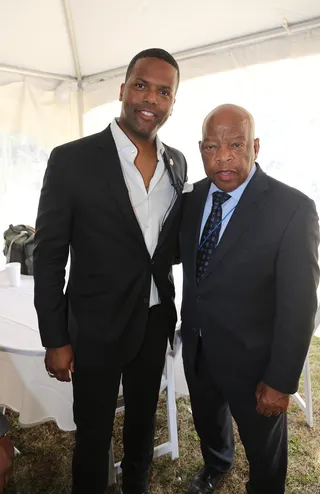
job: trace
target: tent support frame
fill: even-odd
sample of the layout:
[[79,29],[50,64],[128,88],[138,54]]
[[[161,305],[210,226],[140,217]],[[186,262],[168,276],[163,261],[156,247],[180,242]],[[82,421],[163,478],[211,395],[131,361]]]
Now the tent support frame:
[[[215,43],[188,50],[175,53],[174,56],[177,61],[181,61],[194,58],[200,56],[226,51],[243,46],[246,46],[274,39],[280,38],[297,34],[301,32],[306,32],[320,27],[320,17],[307,21],[289,25],[288,24],[285,18],[283,24],[280,28],[273,29],[250,35],[228,40],[223,42]],[[89,85],[125,75],[127,67],[121,67],[83,77],[83,82],[85,85]]]
[[70,6],[69,0],[62,0],[63,9],[68,32],[74,67],[76,75],[77,87],[77,101],[78,115],[79,135],[81,138],[84,134],[84,109],[83,86],[83,80],[81,72],[80,62],[78,50],[75,33]]

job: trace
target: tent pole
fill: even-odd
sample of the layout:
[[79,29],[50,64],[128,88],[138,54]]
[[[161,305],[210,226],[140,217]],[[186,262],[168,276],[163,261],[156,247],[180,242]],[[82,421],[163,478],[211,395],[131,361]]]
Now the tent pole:
[[83,137],[84,135],[84,97],[83,86],[78,84],[77,91],[77,103],[78,117],[79,137]]
[[77,82],[77,104],[78,112],[79,134],[81,138],[83,135],[83,123],[84,111],[83,88],[83,83],[80,65],[78,50],[72,17],[69,0],[62,0],[63,9],[68,31],[69,38]]

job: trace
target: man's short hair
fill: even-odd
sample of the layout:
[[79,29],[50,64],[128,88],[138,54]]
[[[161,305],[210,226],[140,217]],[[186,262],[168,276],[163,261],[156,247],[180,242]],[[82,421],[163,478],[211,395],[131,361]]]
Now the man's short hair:
[[131,73],[134,66],[139,59],[148,58],[155,58],[163,60],[173,66],[177,71],[178,81],[178,85],[180,80],[180,71],[179,66],[177,62],[171,54],[164,50],[159,48],[151,48],[142,51],[135,55],[129,64],[126,72],[125,81],[127,81]]

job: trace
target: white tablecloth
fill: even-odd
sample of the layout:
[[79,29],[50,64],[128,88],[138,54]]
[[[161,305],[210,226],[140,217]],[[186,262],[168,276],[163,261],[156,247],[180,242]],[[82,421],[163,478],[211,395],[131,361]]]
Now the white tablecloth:
[[0,404],[19,412],[19,420],[21,425],[28,426],[34,425],[54,419],[60,429],[68,431],[75,428],[72,411],[72,387],[70,383],[62,383],[49,377],[44,366],[44,350],[41,344],[38,328],[36,313],[33,306],[33,278],[29,276],[21,276],[21,287],[10,287],[7,281],[6,274],[3,270],[0,274]]
[[[21,276],[21,287],[9,287],[5,271],[0,271],[0,406],[4,405],[20,413],[19,420],[21,425],[28,426],[34,425],[54,419],[60,429],[68,431],[76,428],[73,421],[72,406],[73,400],[71,383],[62,383],[49,377],[44,366],[44,350],[41,344],[38,328],[37,318],[33,303],[33,278],[29,276]],[[177,396],[188,394],[184,376],[180,348],[174,362],[175,372],[175,380]],[[178,303],[180,306],[180,288],[178,282]],[[175,277],[179,279],[178,271]]]

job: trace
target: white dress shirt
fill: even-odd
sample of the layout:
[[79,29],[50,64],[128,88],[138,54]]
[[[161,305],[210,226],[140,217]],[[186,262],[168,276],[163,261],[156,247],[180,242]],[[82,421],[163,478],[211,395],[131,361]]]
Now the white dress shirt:
[[[138,152],[136,147],[118,125],[115,118],[111,124],[111,131],[115,142],[119,157],[123,174],[128,191],[132,206],[141,229],[150,257],[153,256],[163,224],[171,209],[174,203],[175,197],[175,190],[171,184],[168,172],[163,159],[164,147],[158,136],[156,137],[157,155],[158,162],[153,176],[150,182],[148,190],[146,188],[142,176],[134,163]],[[151,283],[150,298],[149,307],[161,303],[156,285],[152,276]]]
[[[246,180],[238,187],[234,190],[228,193],[231,197],[227,201],[222,204],[222,221],[220,230],[219,235],[218,243],[219,243],[224,232],[241,197],[245,189],[252,178],[256,170],[256,165],[254,164]],[[199,243],[201,238],[204,227],[212,208],[212,194],[217,191],[222,191],[213,183],[211,183],[208,194],[203,214],[200,232]]]

